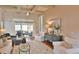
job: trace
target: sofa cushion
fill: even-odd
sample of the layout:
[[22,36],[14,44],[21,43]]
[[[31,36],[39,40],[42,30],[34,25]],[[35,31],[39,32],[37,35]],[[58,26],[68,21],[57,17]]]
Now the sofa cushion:
[[64,40],[67,44],[69,44],[74,48],[79,48],[79,40],[77,40],[73,38],[69,37],[65,37]]
[[67,37],[74,38],[75,40],[79,40],[79,32],[72,32],[66,36],[69,36]]

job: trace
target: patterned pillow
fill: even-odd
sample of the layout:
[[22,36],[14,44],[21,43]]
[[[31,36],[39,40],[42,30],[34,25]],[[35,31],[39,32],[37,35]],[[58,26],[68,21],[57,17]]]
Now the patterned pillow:
[[79,40],[79,32],[72,32],[66,36],[74,39]]
[[79,48],[79,40],[77,40],[73,38],[69,37],[65,37],[64,40],[67,44],[69,44],[74,48]]

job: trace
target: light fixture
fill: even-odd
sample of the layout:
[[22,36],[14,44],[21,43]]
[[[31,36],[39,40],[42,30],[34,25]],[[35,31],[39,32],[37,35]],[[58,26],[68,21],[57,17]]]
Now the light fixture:
[[6,29],[2,28],[1,27],[0,32],[4,32],[5,30]]
[[49,33],[54,30],[52,28],[48,28],[48,31]]
[[47,22],[50,26],[54,21],[47,21]]
[[29,16],[30,14],[30,12],[28,12],[27,11],[26,16]]

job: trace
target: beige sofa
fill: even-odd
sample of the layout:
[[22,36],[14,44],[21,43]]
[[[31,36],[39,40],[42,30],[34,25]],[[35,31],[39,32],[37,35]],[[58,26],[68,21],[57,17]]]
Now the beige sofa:
[[7,40],[6,42],[2,43],[1,47],[0,48],[0,53],[3,54],[10,54],[12,49],[12,40]]
[[54,46],[54,53],[59,54],[79,54],[79,32],[75,32],[71,33],[66,36],[64,36],[64,41],[58,42],[53,42]]

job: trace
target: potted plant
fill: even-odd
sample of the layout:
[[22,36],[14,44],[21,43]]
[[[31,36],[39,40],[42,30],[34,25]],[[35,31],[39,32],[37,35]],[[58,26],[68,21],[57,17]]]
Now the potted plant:
[[55,31],[56,29],[56,34],[60,35],[59,34],[61,26],[59,24],[55,24],[54,27]]

